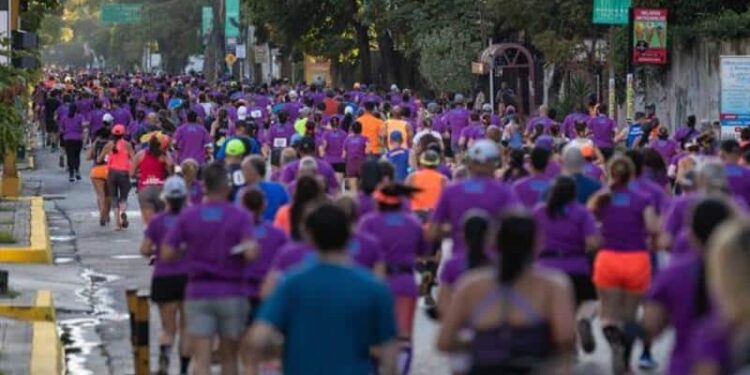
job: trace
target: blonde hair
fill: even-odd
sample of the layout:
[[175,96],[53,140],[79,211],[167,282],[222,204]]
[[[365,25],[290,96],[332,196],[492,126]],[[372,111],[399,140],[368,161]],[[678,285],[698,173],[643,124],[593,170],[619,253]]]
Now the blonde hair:
[[734,324],[750,322],[750,293],[746,290],[750,282],[750,222],[743,220],[733,220],[720,226],[709,241],[708,276],[709,286],[716,300],[725,319]]
[[196,180],[197,178],[199,167],[198,163],[193,159],[188,158],[181,163],[180,168],[182,172],[184,180],[185,180],[186,184],[189,184]]

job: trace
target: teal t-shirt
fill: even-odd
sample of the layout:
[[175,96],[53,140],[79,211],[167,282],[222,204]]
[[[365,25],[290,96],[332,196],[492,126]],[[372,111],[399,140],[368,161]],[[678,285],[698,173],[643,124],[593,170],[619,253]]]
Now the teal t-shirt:
[[313,261],[287,274],[277,289],[261,306],[257,319],[273,325],[284,335],[283,366],[285,375],[370,375],[373,371],[369,349],[395,339],[397,332],[395,320],[393,298],[387,286],[364,269],[347,266],[330,264],[318,261]]

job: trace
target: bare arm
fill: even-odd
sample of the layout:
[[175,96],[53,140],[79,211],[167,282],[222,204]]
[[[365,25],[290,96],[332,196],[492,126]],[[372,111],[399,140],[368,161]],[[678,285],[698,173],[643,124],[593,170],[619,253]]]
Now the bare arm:
[[278,358],[282,347],[283,337],[277,329],[269,324],[261,321],[253,324],[250,333],[250,337],[251,347],[254,353],[254,357],[263,360]]
[[154,255],[154,248],[153,243],[149,238],[145,237],[144,238],[141,243],[140,250],[141,254],[145,257],[149,257],[153,255]]
[[469,284],[463,284],[467,287],[459,287],[451,300],[448,308],[442,320],[442,326],[438,334],[437,343],[437,349],[444,352],[455,352],[463,350],[465,346],[459,337],[459,331],[464,327],[468,317],[468,312],[471,307],[467,305],[466,291]]

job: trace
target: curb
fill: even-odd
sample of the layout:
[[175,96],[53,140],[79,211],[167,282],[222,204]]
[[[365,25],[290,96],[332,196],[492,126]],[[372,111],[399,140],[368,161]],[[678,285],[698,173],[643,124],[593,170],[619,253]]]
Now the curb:
[[2,316],[23,321],[40,322],[55,322],[55,311],[51,292],[48,290],[41,290],[36,293],[35,301],[32,306],[9,303],[4,303],[0,304],[0,316]]
[[0,263],[25,263],[48,264],[52,263],[52,256],[49,232],[43,198],[39,197],[27,197],[19,199],[29,200],[31,213],[30,224],[30,247],[8,247],[4,248],[0,247]]

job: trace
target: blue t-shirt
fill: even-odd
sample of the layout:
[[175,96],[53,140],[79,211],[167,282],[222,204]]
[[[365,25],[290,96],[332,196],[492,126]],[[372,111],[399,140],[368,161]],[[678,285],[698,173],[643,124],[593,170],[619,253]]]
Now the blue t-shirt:
[[642,127],[639,123],[635,123],[630,125],[627,136],[626,142],[626,146],[628,149],[632,149],[635,143],[638,139],[642,137],[643,133]]
[[289,202],[289,197],[287,192],[283,185],[275,182],[265,181],[261,181],[258,185],[259,189],[265,194],[266,202],[266,208],[262,216],[265,221],[273,221],[279,208]]
[[359,268],[313,261],[287,275],[275,291],[261,306],[257,319],[272,325],[284,335],[283,366],[285,375],[370,375],[373,371],[369,348],[380,345],[395,339],[397,333],[395,319],[393,298],[388,288],[367,271]]
[[572,177],[574,178],[577,192],[577,201],[582,204],[586,204],[591,196],[602,188],[602,184],[599,182],[581,173],[577,173]]
[[400,148],[389,151],[386,155],[386,158],[394,165],[395,169],[395,178],[396,182],[403,182],[409,174],[409,150]]

